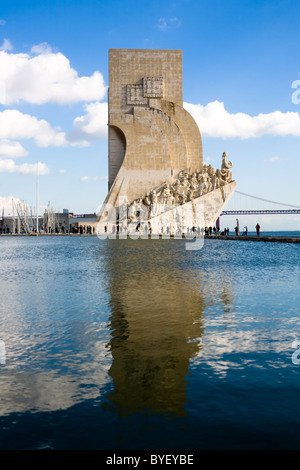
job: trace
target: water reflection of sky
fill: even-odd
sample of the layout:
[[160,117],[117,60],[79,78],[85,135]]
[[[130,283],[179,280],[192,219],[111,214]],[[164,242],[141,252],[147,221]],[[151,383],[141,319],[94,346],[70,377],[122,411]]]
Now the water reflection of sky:
[[[273,391],[288,383],[290,391],[299,389],[298,370],[291,360],[293,340],[299,338],[299,248],[292,245],[206,241],[203,250],[186,252],[184,240],[113,240],[101,241],[96,238],[29,238],[3,239],[0,257],[1,274],[0,339],[6,342],[6,366],[0,365],[0,413],[3,417],[15,413],[67,410],[84,403],[95,407],[107,405],[109,412],[122,419],[146,412],[153,416],[166,415],[188,420],[194,418],[236,421],[240,409],[241,417],[257,414],[258,402],[265,403],[264,387]],[[224,413],[217,400],[223,400],[231,411]],[[291,408],[296,399],[289,397]],[[82,427],[89,428],[88,421]]]

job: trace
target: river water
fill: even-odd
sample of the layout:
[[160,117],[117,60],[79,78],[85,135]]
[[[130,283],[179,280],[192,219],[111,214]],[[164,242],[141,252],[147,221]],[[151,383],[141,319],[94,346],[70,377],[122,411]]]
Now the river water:
[[299,284],[300,246],[295,244],[245,242],[206,239],[201,250],[186,250],[185,240],[100,240],[96,237],[2,237],[0,241],[0,345],[2,349],[0,360],[0,449],[9,449],[261,449],[300,448],[300,353],[297,349],[300,344],[300,293]]

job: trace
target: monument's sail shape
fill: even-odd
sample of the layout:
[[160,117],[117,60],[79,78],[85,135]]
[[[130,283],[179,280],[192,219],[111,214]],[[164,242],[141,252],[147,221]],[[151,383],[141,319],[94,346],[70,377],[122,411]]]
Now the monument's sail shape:
[[[109,54],[109,88],[108,111],[109,141],[109,192],[99,216],[101,221],[108,214],[104,206],[119,208],[121,204],[126,204],[128,208],[138,200],[143,201],[147,195],[147,201],[154,202],[153,190],[160,186],[173,185],[183,171],[190,176],[194,174],[199,175],[203,168],[202,142],[199,128],[191,115],[183,108],[182,91],[182,50],[162,50],[110,49]],[[176,206],[183,205],[196,197],[203,196],[203,191],[198,191],[177,198]],[[167,188],[163,187],[158,198],[164,202],[162,192]],[[223,178],[223,184],[230,182]],[[153,217],[153,213],[149,212],[149,217]],[[170,203],[166,208],[171,209]]]

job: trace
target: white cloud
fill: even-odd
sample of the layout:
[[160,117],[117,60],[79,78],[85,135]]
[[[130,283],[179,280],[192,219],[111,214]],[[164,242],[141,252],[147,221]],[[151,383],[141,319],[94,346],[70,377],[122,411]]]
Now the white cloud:
[[43,42],[39,44],[34,46],[31,48],[31,52],[35,54],[47,54],[52,53],[52,49],[50,45],[46,42]]
[[72,131],[68,135],[68,139],[71,141],[77,141],[82,139],[91,140],[96,140],[100,139],[107,138],[108,126],[107,127],[108,115],[108,104],[106,103],[95,102],[84,106],[86,113],[85,115],[75,118],[73,122],[73,127]]
[[156,25],[157,28],[163,31],[165,31],[171,28],[172,27],[178,27],[181,25],[181,21],[176,17],[169,18],[161,17]]
[[223,102],[215,101],[204,106],[199,104],[196,105],[188,103],[184,103],[184,107],[194,118],[203,136],[221,138],[225,139],[232,138],[239,138],[244,139],[249,138],[260,137],[264,135],[272,135],[285,136],[287,135],[300,136],[300,116],[298,112],[288,112],[284,113],[279,111],[275,111],[267,114],[260,114],[253,116],[240,112],[236,113],[229,113],[225,108]]
[[166,30],[167,26],[167,22],[165,18],[159,18],[158,22],[156,26],[158,28],[162,30]]
[[16,198],[12,196],[6,197],[1,197],[0,195],[0,206],[1,216],[4,208],[4,213],[5,215],[12,214],[13,210],[12,209],[12,203],[13,201],[15,205],[19,203],[21,203],[20,199]]
[[67,170],[65,169],[60,169],[59,172],[61,174],[63,174],[67,172]]
[[108,181],[108,177],[107,176],[103,177],[99,176],[92,176],[94,177],[88,176],[84,176],[79,179],[82,181]]
[[[21,145],[16,142],[11,142],[11,139],[33,139],[35,143],[38,147],[50,147],[48,146],[59,147],[71,146],[74,147],[86,147],[90,144],[85,140],[81,140],[79,135],[77,141],[74,136],[72,140],[69,140],[67,134],[58,128],[53,128],[48,122],[43,119],[40,120],[29,114],[25,114],[15,109],[7,109],[4,111],[0,112],[0,137],[6,146],[6,150],[10,144],[11,149],[11,153],[7,155],[11,157],[16,156],[21,156],[22,150]],[[25,149],[23,150],[24,157],[27,153]],[[0,141],[0,156],[1,154],[1,140]],[[19,151],[19,155],[15,154]]]
[[0,19],[0,26],[4,26],[6,23],[7,22],[3,19]]
[[23,157],[28,155],[28,153],[24,147],[18,142],[14,141],[11,141],[7,139],[3,139],[1,140],[0,141],[0,157],[8,157],[10,158]]
[[39,120],[35,117],[28,114],[24,114],[17,110],[5,110],[0,113],[0,139],[33,139],[38,147],[58,146],[62,146],[67,144],[66,140],[65,133],[52,128],[48,122],[44,120]]
[[[93,140],[100,138],[106,137],[105,130],[107,133],[107,110],[105,115],[104,110],[108,108],[106,103],[99,103],[100,106],[87,105],[88,115],[75,119],[76,123],[74,129],[69,135],[58,127],[54,128],[45,120],[40,120],[35,117],[13,109],[8,109],[0,112],[0,156],[14,157],[27,155],[27,153],[20,143],[12,141],[18,139],[33,139],[35,143],[38,147],[47,147],[51,146],[58,147],[68,146],[79,147],[85,147],[90,145],[86,138]],[[100,115],[97,114],[97,109],[99,109]]]
[[176,27],[181,25],[181,21],[176,17],[173,17],[169,19],[169,23],[174,26],[176,26]]
[[11,43],[8,39],[4,38],[3,43],[0,47],[0,51],[9,51],[13,49],[13,47]]
[[14,140],[33,139],[36,145],[40,147],[57,146],[64,146],[85,147],[90,145],[90,141],[107,137],[107,103],[101,103],[97,101],[106,95],[106,87],[102,76],[99,71],[88,77],[79,77],[76,71],[70,67],[69,60],[60,53],[54,54],[50,46],[45,42],[32,47],[31,52],[37,54],[34,58],[27,54],[12,54],[0,50],[0,103],[8,105],[24,101],[34,104],[40,104],[50,102],[56,102],[61,104],[82,101],[91,101],[84,106],[85,114],[74,119],[72,130],[68,134],[57,127],[53,127],[45,120],[21,112],[16,109],[7,109],[0,112],[0,157],[14,158],[28,154],[20,142]]
[[54,53],[50,52],[51,48],[46,42],[32,47],[32,51],[39,54],[33,57],[27,54],[14,54],[6,52],[9,43],[4,44],[6,50],[0,50],[0,88],[6,92],[0,94],[2,104],[9,105],[23,101],[34,104],[41,104],[51,102],[62,104],[84,101],[94,101],[103,99],[106,93],[106,87],[101,73],[97,71],[90,76],[79,77],[77,71],[72,68],[68,59],[61,53]]
[[39,175],[45,175],[49,173],[50,171],[47,165],[44,163],[39,162],[35,164],[31,164],[25,163],[21,165],[17,165],[14,161],[15,160],[6,160],[0,159],[0,173],[17,173],[25,175],[32,175],[32,174],[36,175],[38,170]]

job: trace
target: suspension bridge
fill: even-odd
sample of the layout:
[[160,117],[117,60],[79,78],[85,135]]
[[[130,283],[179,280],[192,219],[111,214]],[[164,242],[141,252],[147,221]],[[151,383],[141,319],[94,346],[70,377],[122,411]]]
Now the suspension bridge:
[[[217,222],[217,226],[220,227],[221,220],[223,225],[227,224],[227,217],[223,216],[241,216],[246,226],[247,215],[248,216],[269,216],[284,215],[297,216],[291,220],[298,222],[298,216],[300,213],[300,206],[293,203],[289,204],[284,202],[280,202],[267,199],[239,191],[236,190],[234,194],[222,212]],[[245,230],[241,235],[239,232],[239,218],[236,219],[237,226],[234,230],[238,229],[237,236],[228,236],[228,230],[225,239],[232,239],[264,241],[271,241],[300,243],[300,237],[294,236],[271,236],[270,232],[268,236],[258,237],[249,236],[245,237]],[[216,238],[224,238],[225,231],[220,233]],[[285,231],[290,229],[288,219],[285,225]],[[272,219],[272,223],[277,221]],[[300,217],[299,219],[299,228],[300,226]],[[245,225],[244,229],[248,230]],[[280,219],[280,225],[282,222]]]
[[[289,204],[270,200],[259,197],[242,192],[236,190],[232,198],[229,202],[226,208],[219,216],[240,215],[251,215],[266,214],[271,215],[294,214],[292,215],[300,214],[300,206],[293,204]],[[245,208],[250,203],[251,208]],[[263,207],[257,207],[257,204],[259,205],[263,205]],[[242,206],[243,208],[238,208],[238,206]],[[255,208],[253,207],[254,203],[256,206]]]

